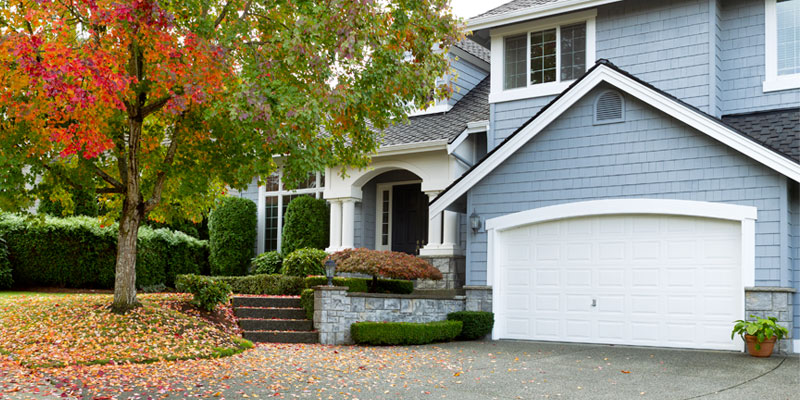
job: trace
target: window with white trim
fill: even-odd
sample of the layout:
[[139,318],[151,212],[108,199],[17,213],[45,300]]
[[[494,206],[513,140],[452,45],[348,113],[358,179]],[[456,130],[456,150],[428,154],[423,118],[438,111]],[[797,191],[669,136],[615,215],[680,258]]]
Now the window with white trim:
[[766,76],[763,88],[764,92],[800,88],[800,0],[766,0],[765,7],[765,62]]
[[529,32],[504,38],[504,89],[512,89],[526,87],[551,82],[560,82],[571,81],[581,76],[586,70],[586,21],[575,24],[566,25],[538,31]]
[[279,251],[281,246],[282,230],[285,213],[289,202],[295,198],[302,196],[312,196],[318,199],[322,198],[324,190],[324,173],[320,172],[310,173],[305,181],[301,182],[296,190],[285,190],[283,184],[280,171],[274,173],[266,179],[266,186],[264,251]]

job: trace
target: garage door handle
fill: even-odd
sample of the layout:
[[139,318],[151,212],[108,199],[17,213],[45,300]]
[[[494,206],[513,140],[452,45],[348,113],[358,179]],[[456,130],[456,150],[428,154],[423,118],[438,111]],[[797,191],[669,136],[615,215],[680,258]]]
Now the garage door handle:
[[597,305],[597,301],[596,299],[592,299],[592,303],[591,305],[592,307],[596,307]]

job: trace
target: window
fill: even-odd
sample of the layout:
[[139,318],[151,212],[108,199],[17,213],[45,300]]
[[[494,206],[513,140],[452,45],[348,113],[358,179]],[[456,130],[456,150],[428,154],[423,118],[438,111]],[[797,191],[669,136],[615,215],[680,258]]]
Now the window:
[[264,247],[263,251],[271,251],[280,250],[281,242],[283,221],[288,204],[292,199],[302,196],[313,196],[317,198],[321,198],[324,191],[324,173],[310,173],[305,181],[301,182],[298,189],[290,191],[284,189],[281,179],[280,172],[276,172],[267,178],[265,187],[264,234],[263,239]]
[[766,74],[763,86],[765,92],[800,88],[800,0],[767,0],[765,10],[765,64]]
[[558,94],[567,88],[571,82],[581,77],[595,60],[595,24],[596,10],[589,10],[564,16],[492,29],[490,33],[491,38],[492,60],[499,60],[491,65],[492,87],[489,99],[491,103]]

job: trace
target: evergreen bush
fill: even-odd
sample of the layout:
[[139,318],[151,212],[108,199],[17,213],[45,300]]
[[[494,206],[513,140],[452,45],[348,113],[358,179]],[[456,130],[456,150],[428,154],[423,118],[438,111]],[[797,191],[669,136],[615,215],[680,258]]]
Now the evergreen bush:
[[304,277],[312,275],[325,275],[323,263],[327,256],[326,252],[322,250],[310,248],[302,248],[295,251],[287,255],[283,261],[283,266],[282,273],[285,275]]
[[13,284],[12,271],[10,262],[8,256],[8,249],[6,241],[0,237],[0,290],[5,289],[11,288]]
[[282,264],[283,260],[279,252],[275,251],[271,251],[260,254],[251,260],[251,272],[255,274],[277,274],[281,273]]
[[176,288],[180,291],[194,294],[193,303],[199,308],[209,312],[214,311],[219,304],[223,304],[228,302],[228,298],[231,292],[231,286],[225,282],[216,280],[203,276],[189,274],[178,277],[176,281]]
[[494,321],[494,316],[492,312],[474,311],[461,311],[447,314],[447,320],[460,321],[463,323],[463,328],[458,338],[460,340],[475,340],[484,338],[492,332]]
[[292,200],[287,207],[282,234],[281,253],[287,255],[301,248],[313,248],[322,250],[329,245],[329,209],[325,200],[307,196],[301,196]]
[[305,289],[305,283],[302,278],[277,274],[257,274],[259,275],[239,276],[214,276],[209,278],[214,280],[227,283],[235,294],[271,295],[300,295],[302,290]]
[[304,309],[306,314],[306,318],[313,321],[314,309],[314,289],[304,289],[301,293],[301,299],[300,297],[301,304]]
[[437,342],[451,341],[457,337],[462,330],[462,321],[437,321],[428,323],[388,322],[356,322],[351,325],[351,337],[355,343],[373,345],[419,345]]
[[255,203],[247,199],[232,197],[225,197],[220,199],[216,207],[210,214],[209,220],[210,240],[209,238],[210,253],[209,258],[212,275],[225,276],[233,276],[246,275],[254,251],[256,236],[256,216],[257,208]]

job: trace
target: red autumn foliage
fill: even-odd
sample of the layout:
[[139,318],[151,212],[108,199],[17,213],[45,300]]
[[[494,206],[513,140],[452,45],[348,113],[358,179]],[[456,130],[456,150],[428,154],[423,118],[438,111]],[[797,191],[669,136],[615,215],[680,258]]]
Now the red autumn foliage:
[[415,256],[400,252],[373,250],[362,248],[356,249],[346,249],[332,254],[328,257],[337,263],[336,272],[357,273],[396,279],[422,279],[441,280],[443,277],[440,271],[431,265],[425,260]]

